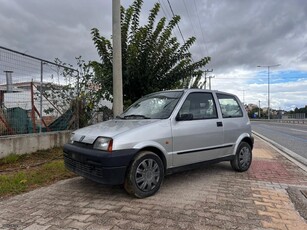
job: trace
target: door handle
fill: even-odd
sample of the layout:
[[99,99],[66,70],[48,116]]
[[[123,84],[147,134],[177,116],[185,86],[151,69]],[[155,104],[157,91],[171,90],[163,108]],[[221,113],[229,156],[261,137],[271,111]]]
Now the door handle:
[[222,127],[223,125],[223,123],[221,122],[217,122],[217,127]]

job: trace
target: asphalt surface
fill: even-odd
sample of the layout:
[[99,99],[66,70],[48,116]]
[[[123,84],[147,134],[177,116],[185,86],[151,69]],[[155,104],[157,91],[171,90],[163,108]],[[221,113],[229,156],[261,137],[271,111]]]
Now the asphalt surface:
[[307,208],[307,199],[301,191],[307,191],[307,172],[286,158],[277,150],[256,137],[251,168],[247,172],[241,173],[236,172],[231,169],[229,162],[225,162],[181,173],[174,174],[166,177],[160,191],[153,196],[143,199],[136,199],[131,197],[119,186],[103,186],[79,177],[58,182],[52,185],[31,191],[31,192],[9,198],[0,201],[0,229],[13,230],[36,230],[75,229],[98,230],[138,229],[142,230],[187,229],[191,230],[195,229],[204,230],[227,229],[246,230],[253,229],[262,230],[266,229],[299,230],[307,229],[307,224],[304,218]]
[[252,130],[270,139],[301,156],[307,160],[307,125],[301,124],[294,124],[282,123],[263,121],[252,121]]

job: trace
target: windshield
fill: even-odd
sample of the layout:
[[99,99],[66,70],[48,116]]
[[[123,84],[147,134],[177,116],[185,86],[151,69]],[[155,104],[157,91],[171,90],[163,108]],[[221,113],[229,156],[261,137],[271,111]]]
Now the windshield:
[[147,95],[148,96],[143,97],[131,105],[119,118],[124,119],[164,119],[169,117],[183,93],[183,91],[168,91],[164,92],[159,92]]

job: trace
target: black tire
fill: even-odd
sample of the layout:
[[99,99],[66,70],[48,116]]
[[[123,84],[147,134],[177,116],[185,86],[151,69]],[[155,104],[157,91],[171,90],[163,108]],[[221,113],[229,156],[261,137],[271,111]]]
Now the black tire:
[[159,189],[163,181],[164,177],[164,167],[161,159],[157,155],[152,152],[145,151],[139,153],[135,158],[131,164],[129,168],[125,179],[124,188],[129,194],[134,196],[138,198],[144,198],[152,195],[156,193]]
[[249,144],[245,142],[241,142],[239,145],[234,159],[230,161],[231,165],[234,170],[239,172],[243,172],[248,170],[252,162],[252,152],[251,148]]

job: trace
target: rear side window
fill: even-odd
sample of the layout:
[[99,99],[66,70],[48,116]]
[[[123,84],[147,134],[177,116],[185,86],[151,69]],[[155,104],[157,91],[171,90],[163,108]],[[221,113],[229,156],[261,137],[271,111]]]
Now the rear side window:
[[218,93],[217,95],[221,109],[223,118],[239,117],[243,117],[243,113],[241,107],[239,103],[235,97],[231,95],[223,94]]
[[217,115],[215,103],[212,95],[211,93],[193,92],[195,93],[190,93],[183,104],[179,112],[179,116],[184,116],[189,115],[191,120],[208,119],[217,118]]

